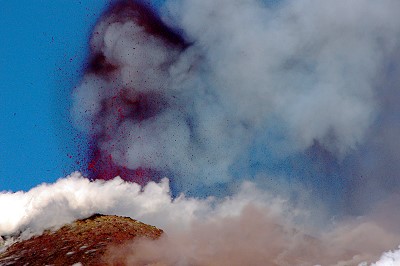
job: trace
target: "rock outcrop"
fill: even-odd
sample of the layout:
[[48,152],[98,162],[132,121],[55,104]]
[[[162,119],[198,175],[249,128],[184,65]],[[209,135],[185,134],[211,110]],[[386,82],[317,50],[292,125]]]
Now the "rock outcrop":
[[143,238],[156,239],[160,237],[163,231],[155,227],[137,221],[127,217],[111,216],[96,214],[86,219],[78,220],[55,231],[49,230],[45,231],[42,235],[33,237],[13,244],[0,254],[0,265],[102,265],[106,265],[103,256],[110,247],[114,247],[137,238]]

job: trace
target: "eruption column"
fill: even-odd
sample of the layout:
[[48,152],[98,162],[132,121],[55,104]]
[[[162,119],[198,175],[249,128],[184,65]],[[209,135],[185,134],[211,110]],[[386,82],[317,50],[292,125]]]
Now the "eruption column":
[[[124,156],[129,148],[118,144],[131,134],[126,126],[127,121],[141,127],[142,123],[162,113],[167,104],[162,91],[167,84],[165,78],[160,78],[156,73],[164,75],[175,54],[187,46],[183,38],[166,26],[158,19],[150,8],[143,4],[135,1],[122,1],[113,5],[95,29],[91,41],[91,59],[85,76],[92,80],[104,80],[104,87],[98,88],[99,97],[104,96],[99,102],[98,111],[91,119],[91,126],[88,131],[91,136],[90,153],[91,160],[88,165],[89,174],[91,179],[103,179],[108,180],[120,175],[123,179],[143,184],[160,177],[159,171],[150,168],[141,166],[133,168],[128,167],[126,162],[115,163],[114,155],[116,147]],[[167,47],[162,52],[161,58],[148,53],[143,46],[155,44]],[[126,50],[127,55],[110,55],[115,48],[106,45],[124,45],[124,41],[129,42],[126,47],[119,47]],[[111,44],[107,43],[108,34],[121,34],[120,39],[116,38],[116,43]],[[125,61],[126,56],[130,60],[135,60],[143,63],[143,67],[138,63],[134,68],[130,63]],[[105,147],[101,144],[111,141],[118,138],[117,143],[113,143],[110,147]],[[145,71],[153,71],[155,74],[142,76]],[[128,75],[123,72],[130,67]],[[146,79],[159,80],[152,83]],[[136,141],[140,143],[140,135]],[[130,80],[124,80],[127,76]]]

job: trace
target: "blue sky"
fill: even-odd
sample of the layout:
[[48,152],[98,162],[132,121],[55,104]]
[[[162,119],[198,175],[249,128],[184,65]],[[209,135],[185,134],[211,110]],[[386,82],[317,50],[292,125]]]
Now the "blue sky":
[[72,126],[69,118],[70,94],[72,89],[79,81],[87,54],[87,48],[88,37],[93,26],[106,5],[108,1],[69,1],[65,0],[51,1],[26,1],[0,1],[0,81],[0,190],[26,190],[42,182],[51,182],[79,168],[76,162],[83,159],[85,148],[85,139]]
[[[71,123],[69,115],[72,88],[78,84],[88,55],[88,40],[92,28],[109,2],[105,0],[79,1],[75,0],[17,1],[0,1],[0,81],[0,190],[27,190],[43,182],[53,182],[57,179],[82,168],[82,163],[85,159],[86,138],[76,130]],[[151,0],[154,6],[160,6],[165,0]],[[266,1],[271,4],[276,1]]]

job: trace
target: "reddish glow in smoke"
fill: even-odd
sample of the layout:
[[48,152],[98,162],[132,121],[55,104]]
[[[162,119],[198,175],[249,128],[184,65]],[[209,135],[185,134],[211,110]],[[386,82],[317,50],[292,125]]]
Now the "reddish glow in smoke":
[[[119,130],[121,125],[125,121],[130,120],[139,123],[156,115],[165,107],[166,103],[161,94],[154,92],[143,92],[134,88],[119,88],[112,97],[105,99],[101,102],[101,109],[98,115],[92,121],[90,153],[90,159],[88,165],[89,177],[92,179],[100,179],[109,180],[118,175],[125,180],[135,182],[143,185],[152,180],[159,180],[160,175],[157,171],[144,167],[140,167],[132,169],[121,163],[117,164],[114,162],[112,152],[106,149],[100,147],[100,142],[109,140],[115,137],[115,134],[119,134],[122,139],[129,135],[129,132]],[[138,25],[143,28],[150,38],[154,37],[165,42],[165,46],[173,46],[177,49],[183,49],[187,45],[181,37],[166,26],[155,15],[152,10],[143,4],[133,1],[121,1],[113,6],[104,16],[108,18],[113,17],[113,23],[122,22],[129,20],[133,21]],[[108,61],[104,54],[98,52],[95,45],[92,45],[91,60],[86,74],[94,74],[112,82],[115,77],[115,73],[120,67]],[[110,123],[104,121],[103,114],[111,115],[112,122]],[[105,128],[97,126],[102,125],[106,124]],[[99,31],[92,34],[98,35]]]
[[[162,108],[162,104],[153,99],[157,98],[155,95],[139,93],[134,101],[126,96],[127,92],[121,89],[118,94],[104,101],[103,102],[103,106],[104,112],[113,113],[115,124],[110,124],[109,127],[97,134],[92,134],[92,144],[90,147],[91,159],[87,166],[90,173],[90,178],[97,179],[110,180],[117,176],[119,176],[125,180],[134,182],[143,185],[152,180],[157,180],[157,172],[145,168],[129,169],[128,166],[115,164],[111,153],[106,150],[101,150],[98,145],[98,139],[105,140],[112,138],[111,134],[115,134],[120,124],[127,119],[131,119],[139,121],[139,122],[152,116]],[[123,131],[118,134],[127,135],[130,133]]]

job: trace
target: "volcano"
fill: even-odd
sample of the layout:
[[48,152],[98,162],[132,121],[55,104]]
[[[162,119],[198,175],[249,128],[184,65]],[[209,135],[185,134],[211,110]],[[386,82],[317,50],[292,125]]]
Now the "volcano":
[[115,248],[129,241],[140,238],[157,239],[163,234],[163,231],[157,228],[126,217],[96,214],[88,218],[76,221],[70,224],[65,225],[56,231],[52,230],[46,230],[42,235],[33,237],[27,240],[17,242],[8,247],[4,252],[0,253],[0,265],[102,265],[106,265],[104,257],[108,249],[112,247]]

